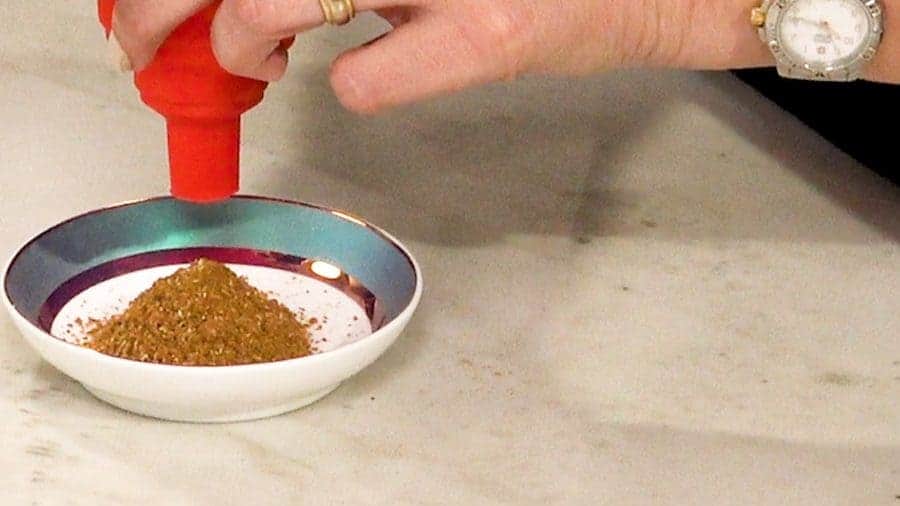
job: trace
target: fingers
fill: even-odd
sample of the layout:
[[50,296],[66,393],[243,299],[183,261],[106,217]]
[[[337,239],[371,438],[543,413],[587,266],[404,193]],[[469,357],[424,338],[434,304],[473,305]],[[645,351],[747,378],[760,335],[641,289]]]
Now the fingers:
[[[213,49],[221,66],[233,74],[269,81],[279,80],[286,70],[287,54],[279,44],[280,40],[321,25],[325,20],[319,0],[224,0],[217,13],[212,28]],[[424,0],[353,0],[356,12],[385,9],[399,14],[404,8],[397,5],[415,5]]]
[[171,32],[185,20],[212,2],[212,0],[117,0],[113,18],[113,35],[127,57],[128,65],[135,70],[141,70],[151,62],[156,52]]
[[[332,67],[331,81],[338,98],[350,110],[368,113],[511,76],[515,71],[510,65],[508,40],[512,40],[508,16],[484,15],[501,12],[496,9],[480,10],[477,21],[462,19],[451,12],[423,8],[425,0],[355,0],[357,11],[375,10],[397,28],[375,41],[341,55]],[[285,72],[288,58],[283,40],[323,23],[324,16],[318,0],[223,0],[213,21],[212,36],[213,51],[222,67],[233,74],[269,81],[279,80]],[[119,0],[112,24],[120,42],[136,70],[146,66],[169,33],[188,17],[210,4],[212,0]]]
[[506,69],[466,36],[465,30],[445,16],[429,14],[421,16],[395,29],[382,39],[343,54],[335,62],[332,68],[331,83],[338,98],[344,106],[353,111],[363,113],[373,113],[385,108],[409,103],[502,78]]
[[[213,51],[221,66],[226,70],[234,74],[266,81],[277,81],[284,75],[288,61],[288,54],[280,42],[283,37],[293,35],[288,29],[280,27],[263,27],[260,22],[269,22],[263,19],[268,16],[264,11],[267,7],[259,3],[242,0],[225,0],[220,7],[213,21],[211,33]],[[301,31],[304,25],[299,25],[296,31]],[[284,18],[293,17],[285,14]]]

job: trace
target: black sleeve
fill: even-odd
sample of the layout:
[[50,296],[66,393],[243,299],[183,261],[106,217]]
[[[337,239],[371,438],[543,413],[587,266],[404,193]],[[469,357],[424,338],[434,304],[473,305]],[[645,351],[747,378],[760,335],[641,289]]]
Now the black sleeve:
[[862,163],[896,183],[900,184],[900,85],[891,85],[859,81],[851,83],[814,83],[780,78],[773,69],[739,70],[737,76],[818,132],[842,150]]

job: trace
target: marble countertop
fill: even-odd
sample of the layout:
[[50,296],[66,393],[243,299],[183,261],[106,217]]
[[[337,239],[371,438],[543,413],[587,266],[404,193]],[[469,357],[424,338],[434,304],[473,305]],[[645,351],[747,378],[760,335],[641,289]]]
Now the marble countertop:
[[[302,411],[258,422],[213,426],[165,423],[128,414],[101,403],[38,358],[17,335],[5,314],[0,317],[0,503],[5,505],[238,504],[333,504],[900,505],[900,193],[728,75],[628,72],[577,81],[532,80],[492,87],[374,118],[358,118],[342,111],[327,87],[326,69],[332,56],[381,29],[365,16],[344,30],[319,30],[297,40],[289,75],[245,121],[243,191],[322,203],[353,210],[398,235],[420,260],[427,278],[423,304],[406,333],[384,357],[324,400]],[[77,212],[167,191],[162,121],[140,103],[127,77],[109,71],[90,0],[0,3],[0,254],[5,257],[35,232]]]

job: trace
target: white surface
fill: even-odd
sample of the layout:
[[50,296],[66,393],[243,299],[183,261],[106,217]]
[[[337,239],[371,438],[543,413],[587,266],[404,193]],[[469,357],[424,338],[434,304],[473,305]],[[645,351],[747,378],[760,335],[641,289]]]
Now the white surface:
[[[150,421],[111,409],[38,359],[6,319],[0,319],[1,494],[4,504],[327,504],[896,505],[900,487],[900,244],[900,193],[728,76],[630,72],[574,82],[532,80],[483,90],[376,118],[359,119],[340,110],[327,88],[326,65],[339,50],[372,36],[374,23],[362,17],[344,30],[320,30],[296,42],[290,74],[245,121],[244,190],[313,201],[351,210],[396,233],[421,262],[429,285],[421,307],[402,338],[378,362],[314,406],[283,417],[232,426],[189,426]],[[90,2],[0,2],[0,253],[7,253],[37,230],[82,210],[166,191],[162,123],[139,103],[127,79],[107,72]]]
[[[321,328],[323,332],[341,345],[322,353],[285,361],[238,366],[210,367],[181,367],[138,362],[111,357],[46,334],[14,311],[3,291],[4,305],[24,338],[45,360],[81,384],[97,397],[125,410],[165,420],[193,422],[229,422],[255,420],[295,410],[318,400],[332,391],[343,381],[367,367],[393,343],[409,322],[420,300],[422,286],[418,283],[413,298],[397,317],[364,339],[340,342],[332,329]],[[236,266],[234,270],[262,290],[270,290],[296,311],[299,303],[331,320],[330,311],[334,311],[334,322],[346,325],[358,311],[354,312],[352,300],[322,283],[306,278],[308,282],[299,284],[301,276],[262,267]],[[162,267],[139,271],[113,279],[82,292],[83,298],[73,300],[79,310],[61,313],[53,327],[54,335],[60,335],[69,322],[75,323],[71,313],[83,313],[81,309],[102,317],[115,311],[159,277],[169,274],[174,269]]]

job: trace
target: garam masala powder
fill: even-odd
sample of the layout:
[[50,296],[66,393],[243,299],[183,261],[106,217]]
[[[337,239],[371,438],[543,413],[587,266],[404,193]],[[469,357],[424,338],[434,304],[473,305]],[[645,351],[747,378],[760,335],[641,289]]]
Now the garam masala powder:
[[223,264],[207,259],[201,259],[156,282],[140,295],[122,313],[96,323],[87,333],[89,340],[83,345],[107,355],[145,362],[189,366],[219,366],[271,362],[310,355],[309,326],[303,323],[286,307],[254,287]]

